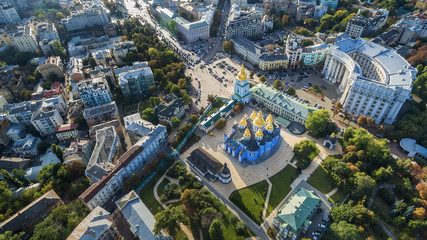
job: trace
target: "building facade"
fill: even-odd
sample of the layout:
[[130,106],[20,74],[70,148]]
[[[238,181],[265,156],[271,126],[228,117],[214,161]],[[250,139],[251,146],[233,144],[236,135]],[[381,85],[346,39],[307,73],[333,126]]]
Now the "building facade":
[[140,95],[145,92],[149,90],[150,87],[155,86],[155,84],[152,70],[148,66],[146,62],[134,62],[133,66],[125,67],[118,69],[114,70],[115,75],[124,96],[131,96]]
[[101,105],[109,103],[113,100],[108,84],[105,79],[105,78],[99,77],[80,82],[76,85],[79,95],[86,107],[92,107]]
[[298,68],[301,64],[303,48],[302,43],[303,38],[299,35],[293,34],[289,34],[286,42],[286,46],[285,51],[288,58],[288,68],[293,69]]
[[56,127],[57,127],[63,124],[64,122],[58,110],[54,107],[53,103],[51,103],[43,102],[41,107],[36,111],[32,114],[31,122],[34,127],[42,136],[46,136],[54,134]]
[[50,79],[50,76],[53,75],[57,77],[58,78],[63,78],[64,76],[63,68],[63,64],[60,57],[58,56],[52,56],[48,58],[47,58],[45,63],[37,67],[38,70],[44,79],[46,80]]
[[413,82],[416,78],[417,71],[402,57],[398,53],[392,49],[387,49],[381,46],[361,38],[355,39],[348,38],[329,46],[327,55],[322,73],[325,75],[326,80],[332,83],[340,83],[339,90],[342,94],[340,101],[344,106],[342,110],[349,113],[357,117],[362,115],[370,117],[374,119],[376,123],[384,122],[391,125],[395,120],[398,114],[403,105],[410,97]]
[[244,103],[242,104],[247,104],[250,100],[251,94],[249,90],[250,88],[249,78],[247,77],[243,63],[242,66],[241,70],[238,74],[235,79],[234,88],[234,94],[232,94],[232,99]]
[[33,137],[31,134],[27,134],[25,138],[17,140],[14,143],[12,149],[15,153],[21,155],[21,154],[25,157],[33,157],[38,155],[38,144],[39,144],[41,140],[37,137]]
[[320,0],[320,5],[322,5],[322,4],[327,6],[332,9],[336,9],[338,5],[339,0]]
[[260,83],[250,89],[251,94],[252,98],[257,102],[262,104],[266,108],[278,115],[281,116],[289,121],[293,121],[304,125],[310,113],[312,113],[317,110],[317,109],[299,100],[271,87],[264,84]]
[[119,118],[119,115],[116,103],[114,101],[109,103],[97,106],[86,108],[85,108],[83,112],[83,116],[85,119],[89,127],[96,125]]
[[246,37],[246,38],[255,36],[259,35],[263,33],[262,29],[262,13],[255,11],[245,11],[241,10],[235,5],[230,11],[230,15],[225,27],[225,35],[226,41],[236,37]]
[[118,164],[105,176],[97,182],[91,185],[85,192],[81,194],[79,198],[89,209],[93,209],[98,206],[105,204],[117,191],[121,189],[122,185],[127,178],[131,176],[131,174],[135,172],[146,164],[151,158],[157,152],[167,139],[167,132],[166,127],[159,125],[152,131],[151,135],[140,139],[140,140],[118,159]]
[[265,119],[261,110],[258,114],[254,111],[250,117],[245,116],[241,119],[240,123],[233,126],[231,134],[229,135],[224,134],[224,148],[226,152],[236,158],[241,162],[246,161],[254,165],[260,157],[266,155],[273,150],[275,146],[279,143],[280,133],[281,127],[274,124],[273,119],[271,114]]
[[8,24],[11,23],[16,23],[20,21],[22,21],[21,20],[16,10],[13,5],[6,2],[0,2],[0,23]]
[[37,40],[36,38],[36,34],[33,30],[29,25],[26,25],[22,26],[17,26],[17,27],[13,29],[8,31],[7,34],[12,44],[18,51],[27,52],[35,52],[38,48]]
[[73,138],[76,138],[78,135],[78,130],[77,130],[79,125],[77,124],[64,124],[57,127],[56,126],[55,133],[56,137],[61,141]]
[[62,19],[61,21],[66,31],[72,31],[81,30],[87,27],[92,27],[96,25],[102,26],[105,25],[110,24],[110,20],[106,11],[105,7],[95,4],[89,6],[85,6],[83,10],[72,11],[70,15],[66,19]]
[[[359,9],[357,15],[349,20],[346,29],[346,33],[348,33],[350,37],[355,38],[366,36],[372,33],[379,31],[386,23],[388,18],[389,12],[385,9],[381,9],[369,10]],[[368,16],[364,16],[360,13],[368,11]]]

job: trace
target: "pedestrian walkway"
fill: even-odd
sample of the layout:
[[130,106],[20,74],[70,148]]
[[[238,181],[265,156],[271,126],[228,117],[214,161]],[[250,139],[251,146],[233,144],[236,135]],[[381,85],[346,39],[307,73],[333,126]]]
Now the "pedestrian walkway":
[[328,197],[330,197],[338,191],[338,188],[336,187],[328,193],[327,192],[326,197],[330,198]]
[[[171,179],[165,175],[167,174],[164,174],[155,185],[153,191],[155,198],[162,206],[165,210],[167,208],[167,204],[168,204],[180,201],[180,199],[171,200],[167,202],[164,203],[160,201],[160,197],[158,196],[158,192],[157,190],[160,183],[166,178]],[[180,227],[182,231],[186,234],[189,240],[195,240],[192,234],[191,230],[188,229],[188,227],[182,224],[180,224]],[[173,164],[168,170],[174,166]]]
[[268,184],[269,184],[267,193],[264,205],[263,214],[262,212],[262,217],[265,222],[266,218],[265,218],[268,206],[269,201],[272,188],[272,184],[268,178],[266,180]]

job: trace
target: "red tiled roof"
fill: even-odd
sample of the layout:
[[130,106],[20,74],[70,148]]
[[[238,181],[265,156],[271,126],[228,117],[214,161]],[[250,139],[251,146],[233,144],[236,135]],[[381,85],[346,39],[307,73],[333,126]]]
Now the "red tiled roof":
[[86,203],[90,201],[112,178],[112,177],[116,175],[118,171],[122,169],[124,167],[134,158],[140,153],[141,153],[143,149],[141,146],[136,145],[132,147],[127,151],[119,158],[118,163],[110,172],[98,181],[92,185],[84,192],[79,196],[79,200],[80,199]]
[[55,130],[55,133],[65,132],[67,131],[74,130],[78,128],[79,124],[62,124],[64,125],[57,126]]
[[58,82],[54,82],[51,86],[51,90],[47,90],[44,94],[45,97],[49,97],[50,96],[59,94],[60,90],[60,83]]

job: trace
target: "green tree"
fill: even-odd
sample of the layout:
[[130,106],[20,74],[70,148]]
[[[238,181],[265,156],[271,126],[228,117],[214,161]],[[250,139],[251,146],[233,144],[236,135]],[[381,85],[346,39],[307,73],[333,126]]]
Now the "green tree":
[[97,66],[97,64],[95,60],[92,55],[91,53],[88,59],[90,67],[93,69]]
[[74,229],[84,218],[87,214],[87,210],[83,204],[77,201],[71,203],[68,205],[61,205],[57,207],[41,222],[36,225],[34,229],[33,235],[30,240],[58,239],[66,239],[69,235]]
[[57,56],[61,57],[61,59],[65,59],[67,56],[65,49],[63,48],[61,44],[58,40],[54,40],[52,48],[53,54]]
[[330,238],[327,239],[336,240],[360,240],[363,238],[360,234],[357,226],[349,223],[345,221],[341,221],[339,222],[335,222],[331,224],[329,229],[328,230],[328,235]]
[[314,43],[313,41],[309,39],[306,39],[302,41],[302,46],[305,47],[311,46],[315,44]]
[[294,32],[294,33],[308,37],[314,37],[314,34],[309,30],[303,27],[301,27],[297,28]]
[[193,114],[190,118],[190,122],[193,124],[196,124],[198,122],[199,118],[197,116]]
[[158,122],[157,114],[155,113],[153,108],[146,108],[146,109],[142,111],[142,118],[145,120],[152,122],[153,124],[157,124]]
[[174,20],[170,20],[168,24],[168,27],[170,31],[174,34],[178,33],[177,32],[176,27],[176,22]]
[[160,99],[157,97],[150,97],[150,106],[153,108],[159,105],[160,103]]
[[352,196],[356,199],[361,199],[364,195],[369,195],[376,186],[376,184],[375,180],[371,177],[363,173],[356,173],[354,182],[355,188],[352,194]]
[[309,114],[305,127],[309,130],[312,135],[318,137],[324,137],[332,133],[336,130],[336,125],[328,119],[330,119],[329,111],[325,109],[320,109],[311,114]]
[[181,122],[181,120],[179,120],[175,115],[171,120],[172,125],[174,128],[178,127]]
[[217,120],[216,124],[216,128],[219,129],[223,129],[225,127],[226,123],[226,121],[222,118],[221,118]]
[[180,223],[184,223],[185,224],[189,222],[188,217],[184,214],[182,206],[177,206],[173,207],[169,207],[166,209],[160,212],[155,215],[156,222],[153,231],[155,234],[159,234],[162,229],[167,229],[171,236],[175,236],[176,232],[176,229],[179,229],[179,225]]
[[59,159],[62,161],[63,161],[63,149],[59,146],[55,144],[52,144],[51,147],[52,153],[54,153],[58,158]]
[[234,46],[233,42],[229,41],[225,41],[223,44],[223,51],[226,53],[230,54],[234,52]]
[[13,169],[12,172],[13,176],[19,181],[21,182],[23,186],[28,186],[30,184],[29,180],[25,177],[26,173],[24,170],[20,169]]
[[274,81],[273,86],[274,88],[279,90],[283,85],[283,83],[279,80],[278,79]]
[[306,166],[308,165],[310,161],[309,157],[312,153],[316,151],[317,149],[315,142],[305,139],[296,144],[295,143],[294,150],[296,157],[297,155],[298,160],[302,162]]
[[45,81],[42,85],[43,89],[50,89],[51,87],[52,82],[50,81]]
[[224,238],[224,233],[221,222],[219,219],[214,219],[216,220],[213,220],[209,229],[209,233],[210,239],[221,240],[225,239]]
[[186,105],[187,103],[187,105],[191,103],[192,100],[190,96],[186,93],[182,95],[182,97],[185,103]]
[[289,87],[286,92],[287,94],[291,96],[295,96],[296,95],[296,91],[295,88],[291,87]]
[[379,183],[383,183],[390,179],[392,176],[394,172],[394,171],[391,166],[386,167],[388,168],[382,167],[378,169],[373,171],[371,175],[372,175],[373,179],[375,179],[375,181]]
[[25,234],[25,232],[21,232],[14,234],[10,231],[5,231],[4,234],[0,234],[0,240],[19,240],[23,239],[23,238]]
[[259,81],[262,83],[265,83],[266,79],[265,75],[263,75],[259,77]]
[[0,174],[5,181],[10,185],[16,187],[14,188],[19,188],[23,186],[23,183],[21,182],[15,177],[7,171],[4,169],[0,169]]
[[61,12],[57,12],[55,16],[56,20],[60,20],[65,18],[66,16]]

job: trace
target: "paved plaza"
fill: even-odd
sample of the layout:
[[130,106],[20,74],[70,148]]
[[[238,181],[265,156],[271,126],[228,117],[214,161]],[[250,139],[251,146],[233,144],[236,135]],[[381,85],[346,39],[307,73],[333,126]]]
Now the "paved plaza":
[[[181,159],[185,160],[195,148],[200,147],[207,151],[223,163],[227,163],[232,175],[232,182],[228,184],[224,184],[217,182],[211,184],[221,195],[227,198],[234,191],[256,183],[272,176],[284,168],[290,161],[294,154],[292,150],[295,144],[306,138],[313,139],[306,134],[295,136],[286,129],[282,128],[281,135],[282,139],[279,147],[275,153],[268,159],[256,165],[242,164],[235,158],[225,152],[222,145],[224,133],[230,134],[233,122],[239,122],[245,113],[249,116],[254,109],[247,105],[244,110],[233,118],[227,119],[227,124],[225,128],[221,130],[216,129],[212,130],[213,136],[208,135],[202,136],[202,139],[187,150],[181,155]],[[304,170],[300,176],[302,180],[306,180],[309,176],[327,155],[336,154],[342,149],[338,144],[335,149],[331,151],[322,147],[322,139],[317,140],[317,146],[321,151],[319,155],[308,168]],[[265,111],[264,115],[269,114]]]

